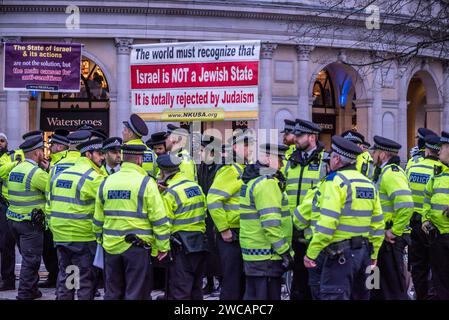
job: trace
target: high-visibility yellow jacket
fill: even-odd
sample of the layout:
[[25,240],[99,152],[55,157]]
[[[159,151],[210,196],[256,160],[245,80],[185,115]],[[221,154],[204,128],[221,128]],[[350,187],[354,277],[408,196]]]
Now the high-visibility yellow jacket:
[[59,173],[51,178],[50,187],[47,197],[47,213],[50,229],[53,234],[53,238],[54,242],[82,242],[95,241],[96,239],[93,229],[93,215],[95,207],[95,201],[99,187],[105,177],[98,174],[95,169],[96,165],[92,161],[85,157],[79,157],[73,166]]
[[7,182],[9,174],[13,168],[17,165],[18,161],[13,161],[14,158],[13,153],[7,152],[5,152],[0,158],[0,191],[6,199],[8,196],[8,191]]
[[356,163],[356,169],[371,180],[373,178],[374,170],[374,164],[373,159],[371,155],[368,151],[366,151],[357,156]]
[[449,205],[449,168],[446,164],[441,164],[442,169],[441,173],[432,176],[426,186],[424,196],[425,194],[423,209],[423,221],[430,220],[437,228],[441,234],[449,234],[449,217],[443,214],[443,211],[447,210]]
[[210,214],[218,231],[221,232],[231,228],[240,228],[239,217],[239,204],[240,190],[243,183],[241,179],[244,169],[244,165],[238,163],[234,163],[230,165],[226,165],[219,169],[212,184],[207,196],[207,206]]
[[199,231],[204,233],[206,229],[205,220],[205,214],[207,207],[205,197],[200,187],[197,183],[187,179],[179,172],[167,181],[168,187],[162,194],[167,214],[171,224],[171,233],[174,233],[178,231]]
[[176,151],[176,155],[181,158],[181,161],[179,165],[180,172],[184,177],[186,179],[193,181],[197,181],[197,169],[195,164],[193,160],[187,150],[183,149]]
[[434,173],[434,166],[441,166],[441,162],[436,158],[431,157],[427,157],[421,161],[417,164],[413,164],[406,170],[406,174],[408,178],[411,190],[414,203],[414,211],[422,215],[424,200],[424,192],[426,185]]
[[33,160],[27,159],[20,163],[11,170],[8,179],[8,198],[10,205],[7,214],[8,219],[18,221],[31,220],[31,213],[34,208],[45,210],[45,188],[49,177],[48,173],[42,170]]
[[164,252],[169,250],[170,225],[168,220],[163,201],[156,183],[143,168],[132,163],[124,162],[121,167],[120,171],[107,177],[100,186],[95,203],[94,224],[94,231],[97,237],[97,241],[102,244],[105,251],[111,254],[120,254],[127,250],[131,245],[125,241],[125,235],[134,234],[151,245],[153,257],[160,251]]
[[147,174],[156,179],[159,173],[159,170],[156,163],[157,157],[156,153],[151,149],[147,147],[145,143],[140,139],[134,139],[136,140],[131,140],[125,143],[125,144],[132,145],[142,145],[146,147],[147,149],[144,153],[142,168],[147,172]]
[[410,166],[417,164],[423,160],[424,160],[424,150],[419,150],[421,151],[409,159],[406,166],[406,170],[409,169]]
[[239,236],[243,259],[245,261],[281,260],[280,255],[290,250],[292,255],[294,254],[291,248],[292,234],[292,222],[286,195],[280,190],[277,179],[271,176],[264,175],[252,179],[242,186],[240,198],[240,232]]
[[396,164],[387,164],[382,168],[376,184],[380,195],[382,209],[387,227],[392,224],[391,231],[397,236],[401,236],[404,232],[409,233],[409,223],[414,211],[414,204],[408,180],[403,169]]
[[67,153],[67,150],[66,150],[51,154],[50,155],[50,169],[58,162],[62,159],[66,157]]
[[332,172],[326,178],[323,185],[320,207],[320,215],[316,225],[312,239],[307,250],[307,256],[312,259],[316,259],[321,251],[329,245],[333,243],[359,236],[367,237],[372,244],[374,251],[371,258],[376,259],[381,245],[384,238],[384,231],[385,225],[381,207],[379,195],[373,182],[356,170],[354,166],[348,166]]

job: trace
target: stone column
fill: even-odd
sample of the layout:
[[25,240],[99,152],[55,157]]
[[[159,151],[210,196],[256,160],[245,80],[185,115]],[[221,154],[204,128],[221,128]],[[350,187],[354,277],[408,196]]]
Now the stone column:
[[[277,48],[277,44],[269,43],[262,43],[261,50],[261,62],[260,81],[261,98],[259,114],[259,128],[269,130],[273,128],[272,110],[272,67],[272,60],[273,54],[276,48]],[[268,138],[268,131],[266,136]]]
[[381,68],[377,65],[374,65],[373,68],[372,100],[372,105],[370,117],[372,126],[370,132],[371,132],[370,141],[376,135],[382,135],[382,93],[381,72]]
[[444,61],[443,66],[443,110],[442,125],[441,127],[443,131],[449,132],[449,63]]
[[115,133],[119,136],[121,136],[122,121],[128,120],[131,113],[130,98],[130,46],[133,42],[133,39],[127,38],[115,38],[115,40],[117,51],[117,103],[117,107],[115,127]]
[[22,141],[21,136],[24,133],[21,133],[23,127],[22,122],[28,122],[28,118],[23,117],[20,113],[20,104],[19,91],[6,91],[6,106],[8,110],[6,114],[6,134],[8,138],[9,150],[16,149],[20,145]]
[[312,110],[309,98],[310,96],[308,85],[309,81],[309,67],[310,55],[314,48],[313,46],[307,46],[301,45],[296,47],[297,51],[298,63],[298,72],[297,76],[298,84],[298,118],[306,120],[312,120]]
[[[2,132],[6,133],[6,114],[7,110],[6,105],[6,92],[4,91],[0,91],[0,132]],[[4,61],[3,55],[4,53],[4,46],[0,46],[0,61]],[[4,66],[0,63],[0,82],[3,82],[3,70]]]
[[404,77],[407,67],[407,66],[399,63],[397,76],[398,80],[398,116],[397,120],[398,126],[398,143],[402,145],[399,155],[403,163],[408,158],[407,119],[407,95],[408,83],[406,83],[406,77]]

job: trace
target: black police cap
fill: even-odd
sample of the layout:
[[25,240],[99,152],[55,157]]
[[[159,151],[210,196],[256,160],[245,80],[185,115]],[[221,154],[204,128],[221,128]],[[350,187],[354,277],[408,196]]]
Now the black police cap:
[[97,137],[95,138],[99,138],[103,140],[104,140],[108,138],[108,134],[102,129],[95,129],[91,131],[92,136],[90,137],[92,138]]
[[331,148],[333,152],[334,152],[340,155],[353,160],[356,160],[357,156],[362,153],[362,150],[353,142],[340,136],[333,136],[331,140],[332,142]]
[[31,131],[22,135],[22,139],[25,140],[38,137],[42,137],[43,140],[43,131],[39,130],[35,130],[37,131]]
[[58,144],[66,146],[70,146],[68,145],[70,144],[69,139],[65,136],[54,133],[49,139],[49,144]]
[[429,135],[433,135],[437,136],[437,134],[431,130],[426,128],[420,128],[416,131],[418,132],[417,138],[421,139],[425,139],[425,137]]
[[76,129],[77,131],[84,130],[88,130],[90,131],[94,129],[93,126],[85,124],[81,124],[83,125],[79,125]]
[[441,147],[440,137],[436,135],[427,135],[424,139],[425,143],[425,147],[432,150],[439,151]]
[[292,133],[294,131],[295,121],[289,120],[290,119],[285,119],[284,122],[284,130],[281,131],[281,133]]
[[350,130],[343,132],[341,136],[344,138],[357,144],[363,144],[365,139],[363,135],[361,133]]
[[170,134],[175,133],[179,135],[188,136],[189,136],[189,130],[186,130],[188,129],[178,127],[172,124],[168,124],[167,127],[167,134],[170,135]]
[[101,150],[103,145],[103,140],[98,138],[97,139],[93,139],[83,143],[78,144],[76,147],[80,152],[82,154],[89,151],[92,152],[92,151]]
[[398,143],[390,139],[379,136],[374,136],[373,141],[374,139],[374,144],[372,148],[372,149],[376,150],[380,150],[394,153],[398,153],[402,146]]
[[440,143],[443,144],[449,144],[449,133],[445,131],[442,131],[441,134]]
[[138,136],[140,137],[148,135],[148,128],[145,122],[141,117],[136,114],[132,114],[130,117],[129,121],[125,121],[122,123]]
[[123,154],[134,155],[143,155],[147,148],[145,145],[125,144],[124,143],[121,147],[122,152]]
[[43,149],[44,147],[44,142],[42,137],[33,137],[25,140],[19,147],[21,149],[26,153],[41,148]]
[[166,132],[158,132],[151,134],[151,138],[146,141],[146,145],[149,147],[151,147],[155,145],[158,145],[165,144],[166,139],[168,135],[168,133]]
[[156,161],[159,168],[163,170],[164,169],[173,169],[178,167],[180,163],[181,159],[175,155],[165,154],[160,156],[159,156]]
[[105,151],[112,150],[121,150],[122,140],[120,137],[110,137],[103,141],[102,149]]
[[318,134],[322,131],[321,127],[317,124],[309,121],[300,119],[296,119],[295,123],[294,132],[292,132],[296,135],[307,134]]
[[69,134],[67,137],[69,140],[71,144],[76,144],[74,145],[80,144],[86,142],[90,139],[91,135],[91,132],[87,130],[80,130]]
[[54,134],[61,136],[67,137],[70,133],[70,131],[65,129],[64,129],[59,128],[54,130]]
[[289,150],[289,147],[285,145],[281,144],[277,144],[265,143],[266,144],[261,144],[259,147],[260,152],[275,155],[282,157],[284,157],[287,150]]

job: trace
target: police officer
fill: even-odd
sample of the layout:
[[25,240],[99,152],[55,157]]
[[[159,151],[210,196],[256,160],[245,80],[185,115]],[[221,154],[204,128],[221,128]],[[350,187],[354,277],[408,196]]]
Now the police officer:
[[[224,160],[222,157],[222,147],[221,140],[213,136],[203,135],[201,142],[201,157],[202,161],[198,166],[198,183],[206,197],[217,173],[224,165]],[[207,281],[205,285],[204,292],[206,294],[210,294],[214,293],[215,287],[214,277],[221,277],[221,271],[216,242],[216,231],[213,221],[209,213],[206,216],[206,234],[208,242],[209,254],[207,255],[205,273]]]
[[[54,245],[52,232],[48,227],[44,232],[44,244],[42,257],[46,268],[48,272],[48,276],[46,280],[37,285],[41,288],[51,288],[56,286],[58,271],[58,259],[56,249]],[[62,129],[56,129],[54,133],[49,139],[50,155],[50,171],[51,173],[51,168],[63,158],[65,157],[70,143],[67,137],[70,131]]]
[[405,281],[404,258],[404,252],[409,240],[409,230],[408,225],[413,214],[414,206],[412,195],[406,174],[399,165],[400,159],[397,155],[401,147],[401,145],[389,139],[378,136],[374,136],[373,157],[374,163],[380,170],[379,176],[375,176],[375,182],[380,195],[382,208],[386,225],[385,239],[379,251],[378,266],[380,270],[380,290],[376,289],[372,291],[372,298],[376,300],[404,300],[408,299],[407,290]]
[[[57,250],[59,265],[58,283],[56,295],[58,300],[73,300],[76,294],[79,300],[93,300],[95,289],[95,272],[93,268],[93,262],[96,246],[96,238],[92,228],[93,214],[97,190],[105,177],[96,171],[103,161],[102,146],[102,139],[93,139],[77,146],[81,156],[70,169],[67,169],[52,177],[47,198],[48,207],[46,211],[49,217],[49,224]],[[80,286],[78,290],[67,288],[66,282],[72,271],[66,273],[67,268],[72,265],[79,267],[79,282]]]
[[97,240],[104,247],[105,300],[112,300],[143,300],[150,299],[152,274],[150,256],[156,256],[160,259],[166,258],[169,247],[170,225],[165,211],[164,204],[155,181],[149,177],[146,170],[142,168],[144,154],[147,150],[147,146],[136,144],[122,144],[123,161],[120,171],[109,176],[104,180],[99,189],[95,205],[94,224],[94,230],[97,236]]
[[81,130],[70,133],[67,137],[69,141],[69,148],[64,155],[60,160],[55,162],[50,171],[50,177],[52,177],[56,174],[64,170],[73,166],[76,161],[81,155],[77,147],[80,144],[87,142],[91,137],[91,132],[87,130]]
[[166,149],[168,153],[172,154],[176,154],[180,159],[180,163],[179,167],[182,174],[188,179],[195,181],[197,180],[196,166],[188,151],[188,144],[190,136],[188,130],[175,126],[171,124],[167,124],[167,137],[165,141],[166,145]]
[[357,157],[356,165],[356,169],[364,175],[370,179],[373,179],[374,170],[374,166],[372,157],[368,150],[363,147],[365,140],[364,136],[358,132],[349,130],[349,131],[344,132],[341,136],[346,139],[355,143],[362,149],[362,153]]
[[173,260],[169,267],[169,276],[168,299],[173,300],[203,300],[202,285],[202,278],[204,271],[204,264],[207,251],[206,237],[205,234],[206,229],[205,220],[206,208],[205,197],[199,185],[193,181],[186,179],[179,169],[179,163],[172,161],[170,155],[163,155],[156,160],[161,171],[159,183],[168,218],[171,224],[171,237],[176,240],[172,241],[171,245],[171,249]]
[[320,213],[311,242],[304,257],[304,265],[308,268],[320,268],[319,299],[324,300],[330,300],[369,299],[369,291],[366,285],[367,275],[366,271],[368,266],[375,265],[378,252],[384,236],[384,223],[379,196],[373,183],[355,168],[356,159],[362,150],[355,144],[339,136],[333,136],[332,141],[332,152],[330,162],[331,173],[325,179],[325,192],[320,204]]
[[285,129],[280,132],[283,133],[283,144],[288,146],[290,148],[286,151],[285,155],[285,159],[288,160],[293,152],[296,150],[296,137],[294,133],[294,131],[295,121],[290,120],[285,118],[284,123],[284,128]]
[[417,300],[426,300],[432,298],[432,294],[429,290],[430,266],[429,243],[427,238],[422,229],[422,216],[424,200],[424,192],[426,185],[430,178],[434,173],[434,166],[441,166],[438,156],[440,148],[440,137],[433,135],[429,135],[425,137],[425,152],[424,159],[418,163],[410,166],[406,171],[412,193],[414,204],[414,212],[410,224],[412,228],[411,233],[411,243],[408,249],[408,256],[411,269],[411,273]]
[[[49,178],[48,173],[43,170],[39,167],[40,162],[44,159],[44,143],[42,137],[35,137],[27,140],[20,145],[20,149],[24,151],[25,160],[19,164],[10,172],[8,180],[8,198],[10,205],[7,212],[10,228],[22,255],[22,261],[17,299],[26,300],[40,298],[42,295],[37,286],[39,279],[38,273],[43,249],[43,230],[42,219],[37,219],[32,222],[32,212],[36,212],[44,209],[45,203],[45,190],[46,184]],[[43,210],[33,216],[42,218]]]
[[151,134],[151,136],[149,140],[147,140],[146,145],[150,148],[159,156],[167,153],[166,147],[166,143],[165,142],[168,135],[167,132],[162,131],[164,132],[157,132],[153,134]]
[[[324,145],[318,141],[318,136],[322,129],[315,123],[300,119],[296,119],[295,125],[296,145],[297,149],[291,156],[284,169],[284,175],[287,180],[286,190],[289,203],[289,208],[292,213],[302,201],[308,190],[317,185],[320,180],[326,175],[326,165],[322,160],[324,153]],[[302,257],[305,255],[306,245],[300,238],[304,238],[294,229],[292,246],[295,253],[295,266],[293,270],[293,276],[291,294],[291,300],[311,300],[310,290],[308,286],[308,273],[302,261]]]
[[425,137],[430,135],[434,135],[437,136],[437,134],[431,130],[426,128],[419,128],[417,131],[417,146],[414,147],[410,152],[411,157],[408,161],[406,167],[406,171],[411,165],[419,163],[420,161],[424,159],[425,155]]
[[67,137],[69,135],[69,131],[64,129],[56,129],[55,131],[49,139],[48,144],[49,142],[50,156],[50,168],[52,167],[60,160],[66,155],[66,152],[70,145],[70,142]]
[[120,170],[121,158],[121,151],[122,139],[118,137],[111,137],[103,141],[103,145],[102,152],[103,150],[105,160],[103,165],[101,167],[102,172],[106,175],[109,175],[117,172]]
[[[0,291],[15,290],[15,241],[7,222],[6,214],[8,205],[7,198],[8,196],[7,179],[10,169],[5,174],[4,179],[0,178],[0,247],[1,255],[0,259],[1,277],[2,281],[0,285]],[[10,154],[8,151],[8,142],[7,137],[4,133],[0,133],[0,170],[3,166],[4,170],[8,165],[13,163],[11,160]]]
[[426,186],[423,210],[422,227],[430,241],[430,261],[432,276],[436,291],[436,298],[439,300],[449,300],[449,276],[448,272],[449,268],[449,206],[449,132],[442,131],[440,140],[441,148],[439,155],[441,165],[435,167],[435,173],[430,179]]
[[[124,128],[122,132],[123,142],[124,144],[133,145],[141,145],[146,146],[142,140],[142,137],[148,135],[148,129],[143,119],[136,114],[132,114],[129,120],[123,122]],[[147,174],[156,179],[158,172],[156,161],[157,157],[153,150],[147,147],[147,149],[144,154],[142,167],[147,173]]]
[[238,235],[239,234],[240,222],[239,202],[240,192],[243,183],[241,176],[246,165],[252,157],[252,143],[255,139],[247,132],[242,132],[233,136],[229,142],[232,146],[235,154],[234,163],[224,166],[217,171],[216,175],[207,195],[207,203],[209,214],[211,215],[217,231],[217,247],[222,269],[222,276],[220,300],[239,300],[243,297],[244,289],[243,263]]
[[284,272],[293,268],[293,250],[291,250],[292,224],[287,198],[284,192],[285,182],[280,187],[278,178],[284,178],[279,170],[282,165],[282,159],[288,149],[287,145],[261,144],[259,161],[246,167],[242,176],[243,184],[240,199],[240,241],[246,278],[245,300],[281,300],[281,278]]

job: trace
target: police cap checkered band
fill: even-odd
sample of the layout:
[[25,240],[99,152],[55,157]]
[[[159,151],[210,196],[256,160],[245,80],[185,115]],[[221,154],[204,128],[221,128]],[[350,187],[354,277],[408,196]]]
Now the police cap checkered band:
[[53,134],[49,140],[49,144],[54,144],[54,143],[66,146],[69,146],[70,142],[69,141],[66,137],[55,134]]
[[374,143],[374,147],[373,145],[372,149],[377,150],[375,149],[394,153],[398,153],[401,148],[401,145],[394,141],[390,139],[379,136],[378,137],[377,135],[373,137]]
[[303,126],[298,123],[296,123],[294,127],[294,133],[297,134],[302,134],[306,133],[313,134],[318,133],[307,127]]
[[425,147],[433,150],[438,151],[441,149],[441,145],[440,143],[436,144],[431,144],[427,142],[425,143]]
[[82,144],[78,145],[77,148],[80,152],[82,154],[89,151],[101,150],[103,146],[102,140],[100,139],[95,139],[91,140]]
[[336,152],[338,154],[346,157],[353,160],[356,160],[357,156],[357,154],[352,153],[342,149],[338,146],[336,144],[332,144],[331,147],[332,151]]
[[112,137],[103,141],[103,145],[102,149],[105,150],[116,149],[120,149],[120,148],[122,144],[122,139],[118,137]]
[[137,145],[123,144],[121,147],[122,152],[123,154],[136,155],[143,155],[146,150],[147,150],[146,146],[142,145]]
[[400,150],[399,149],[390,147],[387,147],[383,145],[380,145],[375,142],[373,148],[376,149],[389,152],[396,153]]

